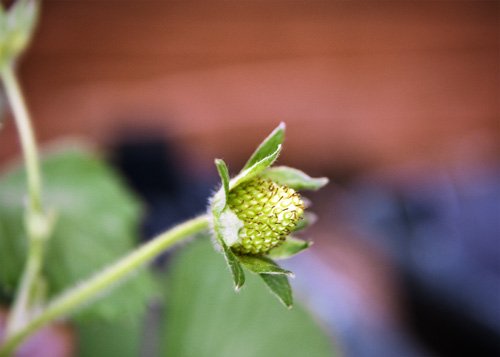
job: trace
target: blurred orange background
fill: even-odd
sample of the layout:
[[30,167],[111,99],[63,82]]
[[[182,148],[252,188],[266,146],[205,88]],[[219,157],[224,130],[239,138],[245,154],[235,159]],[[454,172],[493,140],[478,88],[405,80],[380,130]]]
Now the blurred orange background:
[[[468,146],[475,159],[490,160],[499,153],[500,79],[499,2],[442,2],[220,1],[47,1],[43,3],[40,24],[32,46],[20,66],[21,77],[34,118],[39,140],[43,143],[65,136],[83,136],[106,147],[118,131],[128,128],[149,127],[176,141],[195,166],[210,166],[214,157],[222,156],[236,168],[253,149],[254,143],[282,120],[288,124],[287,144],[282,162],[299,166],[316,173],[369,170],[413,160],[449,161],[456,155],[457,147]],[[8,120],[0,142],[0,161],[11,158],[20,151],[12,122]]]

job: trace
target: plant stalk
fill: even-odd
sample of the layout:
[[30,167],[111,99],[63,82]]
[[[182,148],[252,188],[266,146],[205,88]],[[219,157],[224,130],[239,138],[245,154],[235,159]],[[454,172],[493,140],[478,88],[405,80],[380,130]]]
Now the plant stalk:
[[28,208],[35,212],[42,213],[42,208],[41,190],[42,184],[40,171],[39,158],[35,137],[32,127],[29,113],[17,78],[14,71],[14,64],[11,63],[4,66],[1,71],[1,78],[3,82],[8,101],[12,111],[19,135],[27,174],[28,192]]
[[21,329],[7,339],[0,348],[0,357],[4,357],[8,356],[28,337],[45,325],[62,316],[67,315],[78,307],[101,295],[110,288],[116,287],[116,283],[120,281],[130,273],[154,258],[176,243],[204,230],[209,227],[209,217],[204,215],[195,218],[185,222],[158,236],[127,255],[87,280],[57,297],[43,310]]
[[26,323],[30,315],[31,299],[34,293],[34,289],[41,273],[43,264],[44,248],[45,242],[50,233],[49,220],[44,213],[42,203],[42,184],[38,152],[34,133],[32,128],[30,116],[17,78],[14,69],[14,61],[6,64],[1,68],[0,76],[4,86],[7,98],[11,108],[20,139],[26,172],[28,191],[28,200],[25,215],[25,223],[28,240],[28,250],[26,263],[12,309],[8,319],[6,331],[7,336],[12,334]]

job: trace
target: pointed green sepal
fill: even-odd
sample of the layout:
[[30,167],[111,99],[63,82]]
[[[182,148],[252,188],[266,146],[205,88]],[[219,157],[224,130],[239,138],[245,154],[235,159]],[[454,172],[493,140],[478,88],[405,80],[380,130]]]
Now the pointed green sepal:
[[213,216],[213,228],[216,242],[219,247],[232,274],[233,279],[236,292],[242,287],[245,281],[245,276],[241,265],[236,257],[226,242],[226,236],[228,235],[227,231],[231,228],[227,226],[227,222],[222,222],[220,217],[224,218],[224,212],[231,210],[226,209],[223,213],[219,213],[214,209],[212,210]]
[[214,196],[211,203],[211,207],[213,223],[213,228],[216,242],[219,247],[232,274],[235,290],[238,291],[243,285],[245,281],[245,277],[243,269],[237,258],[231,250],[230,245],[234,244],[238,239],[238,231],[242,228],[243,224],[227,205],[227,198],[229,194],[229,171],[224,161],[216,158],[215,163],[222,182],[222,187]]
[[290,277],[294,277],[294,274],[290,271],[286,270],[282,268],[270,259],[266,257],[258,256],[244,255],[237,256],[240,261],[246,268],[255,273],[260,274],[268,274],[285,275]]
[[291,257],[309,248],[312,244],[312,242],[305,241],[300,239],[289,236],[281,245],[275,248],[271,249],[267,255],[273,259],[286,259]]
[[314,213],[310,212],[304,212],[303,217],[302,219],[298,221],[293,231],[294,232],[302,231],[312,225],[317,221],[317,217]]
[[285,305],[288,309],[292,308],[293,304],[293,300],[291,287],[289,283],[287,275],[265,274],[259,274],[272,293],[277,297],[279,301]]
[[296,190],[317,190],[321,188],[326,185],[329,181],[327,177],[315,178],[311,177],[305,173],[297,169],[284,166],[276,166],[278,167],[269,168],[260,174],[262,177],[270,179],[275,182],[292,188]]
[[282,121],[273,131],[259,146],[245,165],[242,171],[243,171],[253,166],[276,151],[279,145],[281,145],[284,139],[285,129],[286,125]]
[[229,182],[230,180],[229,171],[226,164],[225,163],[222,159],[217,159],[214,161],[221,179],[222,185],[223,190],[224,188],[224,190],[226,198],[229,194]]
[[239,291],[245,282],[245,275],[242,267],[237,258],[231,250],[225,243],[224,241],[220,241],[225,259],[227,264],[231,271],[236,292]]
[[236,177],[231,180],[230,185],[230,189],[232,189],[243,183],[252,179],[261,173],[270,166],[276,161],[281,151],[282,145],[278,144],[274,152],[272,152],[267,156],[263,158],[259,161],[255,163],[251,166],[241,171]]
[[222,187],[213,197],[211,205],[214,210],[219,214],[225,209],[229,192],[229,181],[230,181],[228,168],[225,163],[222,159],[216,159],[215,164],[218,172],[221,179]]

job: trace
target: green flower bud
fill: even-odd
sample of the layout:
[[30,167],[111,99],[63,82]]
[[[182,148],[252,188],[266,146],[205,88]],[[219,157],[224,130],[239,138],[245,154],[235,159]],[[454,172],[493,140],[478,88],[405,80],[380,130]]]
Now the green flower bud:
[[284,185],[280,185],[270,180],[259,178],[254,178],[230,191],[228,198],[228,204],[231,209],[244,224],[239,233],[239,241],[230,247],[237,253],[257,255],[267,253],[271,249],[281,244],[294,229],[303,215],[304,209],[304,204],[299,194],[294,190]]

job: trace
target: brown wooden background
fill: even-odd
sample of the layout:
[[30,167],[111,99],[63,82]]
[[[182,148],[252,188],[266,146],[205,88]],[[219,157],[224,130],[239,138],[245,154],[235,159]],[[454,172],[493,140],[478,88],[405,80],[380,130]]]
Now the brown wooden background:
[[[19,68],[35,119],[39,138],[44,143],[68,136],[83,136],[105,147],[124,128],[152,128],[175,139],[195,164],[211,165],[214,156],[222,156],[235,166],[252,150],[256,142],[281,120],[287,121],[289,131],[283,162],[298,164],[319,172],[337,168],[368,169],[418,160],[447,160],[463,154],[488,160],[498,155],[500,78],[499,1],[399,2],[275,1],[63,1],[45,0],[38,34]],[[12,123],[8,122],[0,136],[0,161],[12,158],[19,150]]]

